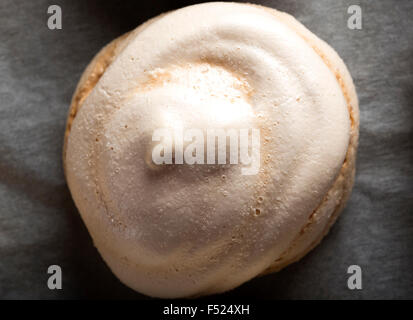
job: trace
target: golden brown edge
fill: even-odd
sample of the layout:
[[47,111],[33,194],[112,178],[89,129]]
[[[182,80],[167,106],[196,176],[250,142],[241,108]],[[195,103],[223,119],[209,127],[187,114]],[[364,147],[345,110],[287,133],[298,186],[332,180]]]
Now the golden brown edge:
[[74,119],[82,104],[93,89],[101,77],[112,62],[118,52],[120,45],[127,37],[130,33],[126,33],[112,41],[100,50],[95,56],[86,68],[83,73],[76,88],[72,98],[67,118],[64,140],[63,151],[63,161],[64,171],[66,172],[65,166],[66,152],[70,130]]
[[[299,260],[307,254],[319,244],[329,231],[341,212],[350,196],[354,182],[355,176],[355,170],[356,154],[358,142],[358,129],[359,125],[358,104],[357,97],[353,83],[349,74],[342,74],[339,72],[340,66],[329,59],[327,55],[333,56],[335,55],[341,60],[335,51],[327,44],[316,36],[291,15],[274,9],[252,4],[249,4],[263,9],[275,16],[298,34],[303,40],[307,42],[320,57],[335,76],[342,90],[347,106],[349,113],[351,125],[349,144],[343,165],[335,181],[330,189],[315,210],[310,214],[308,222],[304,226],[288,248],[264,271],[259,275],[264,275],[279,271],[285,267]],[[311,242],[307,248],[295,255],[291,254],[302,236],[310,229],[316,218],[318,210],[329,200],[331,191],[341,191],[341,196],[329,220],[323,230],[315,240]],[[325,51],[330,50],[330,55],[322,50],[323,45]]]

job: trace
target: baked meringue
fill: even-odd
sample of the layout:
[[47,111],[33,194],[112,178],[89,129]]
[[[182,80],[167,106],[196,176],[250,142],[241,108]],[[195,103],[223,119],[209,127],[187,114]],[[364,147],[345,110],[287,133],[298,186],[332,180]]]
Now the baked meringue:
[[[214,2],[190,6],[156,17],[104,47],[85,70],[72,100],[65,136],[64,155],[65,174],[74,201],[101,255],[116,276],[126,285],[149,296],[171,298],[205,295],[227,291],[259,275],[276,271],[299,259],[320,242],[349,198],[354,178],[359,116],[356,92],[349,72],[335,51],[289,15],[269,8],[248,4]],[[225,163],[218,165],[175,163],[163,166],[152,162],[151,156],[154,152],[153,132],[160,128],[178,129],[209,128],[224,130],[260,129],[259,169],[253,174],[242,174],[243,166]],[[176,142],[173,146],[185,144]]]

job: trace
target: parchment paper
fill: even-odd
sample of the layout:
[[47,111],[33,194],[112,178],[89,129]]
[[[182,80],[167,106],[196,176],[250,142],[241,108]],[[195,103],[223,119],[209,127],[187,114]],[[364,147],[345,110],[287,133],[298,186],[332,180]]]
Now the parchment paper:
[[[145,298],[119,282],[100,258],[74,205],[64,180],[61,157],[65,121],[71,96],[83,69],[98,50],[109,41],[159,13],[188,5],[192,2],[152,1],[45,1],[1,0],[0,5],[0,299]],[[349,204],[325,240],[305,258],[278,273],[253,280],[219,297],[240,297],[298,299],[342,299],[413,298],[413,130],[413,22],[413,1],[406,0],[358,1],[332,1],[284,0],[256,2],[293,14],[311,30],[334,47],[347,64],[354,78],[360,102],[361,122],[356,184]],[[347,267],[354,264],[360,265],[363,272],[363,290],[353,292],[347,288]],[[63,272],[63,290],[49,290],[46,284],[48,265],[60,265]],[[47,29],[47,7],[52,4],[60,5],[63,12],[63,30]],[[347,29],[348,7],[352,4],[359,4],[363,11],[362,30]]]

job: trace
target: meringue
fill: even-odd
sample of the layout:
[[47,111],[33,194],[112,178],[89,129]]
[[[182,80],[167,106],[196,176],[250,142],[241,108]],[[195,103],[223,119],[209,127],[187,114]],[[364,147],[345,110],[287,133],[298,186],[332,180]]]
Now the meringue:
[[[129,287],[150,296],[172,298],[204,295],[227,291],[261,274],[276,271],[301,258],[321,240],[347,201],[354,181],[355,160],[358,137],[358,103],[354,85],[346,67],[335,51],[289,15],[269,8],[247,4],[213,2],[190,6],[158,16],[109,44],[95,57],[82,76],[73,98],[67,124],[64,151],[65,174],[72,196],[100,254],[116,276]],[[152,137],[155,130],[162,128],[196,128],[233,129],[258,128],[260,133],[259,166],[254,174],[242,174],[240,165],[201,165],[184,163],[159,166],[150,162],[154,147]]]

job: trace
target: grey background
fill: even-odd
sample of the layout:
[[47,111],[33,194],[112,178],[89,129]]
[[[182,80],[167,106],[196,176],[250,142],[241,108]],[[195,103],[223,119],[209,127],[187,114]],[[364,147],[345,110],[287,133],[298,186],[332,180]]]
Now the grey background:
[[[186,5],[191,2],[129,0],[125,1],[43,1],[1,0],[0,5],[0,299],[146,298],[121,284],[106,266],[95,249],[74,205],[64,180],[61,157],[65,121],[71,96],[83,69],[98,50],[109,41],[159,13]],[[413,1],[332,1],[263,1],[259,3],[291,13],[318,35],[332,45],[346,62],[353,76],[360,100],[361,120],[357,178],[352,197],[341,217],[322,244],[303,259],[278,273],[253,280],[232,291],[214,298],[243,297],[295,299],[344,299],[413,298],[413,75]],[[347,290],[347,267],[352,264],[359,264],[363,271],[363,291]],[[63,30],[52,31],[47,28],[47,7],[52,4],[59,4],[63,11]],[[47,287],[47,266],[59,264],[63,270],[63,290],[50,291]],[[347,29],[347,7],[352,4],[360,4],[363,10],[363,30]]]

